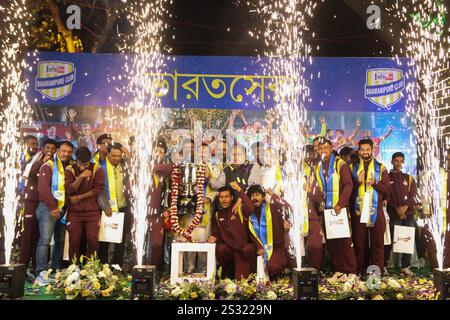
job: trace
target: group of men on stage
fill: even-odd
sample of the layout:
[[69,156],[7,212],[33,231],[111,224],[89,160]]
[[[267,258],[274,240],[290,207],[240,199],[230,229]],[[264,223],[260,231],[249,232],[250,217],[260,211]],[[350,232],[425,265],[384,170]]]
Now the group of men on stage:
[[[124,265],[124,254],[127,248],[131,252],[132,264],[136,264],[131,235],[133,216],[130,206],[129,161],[133,146],[128,150],[118,143],[114,143],[111,134],[102,134],[96,139],[97,151],[93,154],[86,146],[76,148],[68,141],[43,140],[39,152],[36,137],[27,135],[22,167],[22,181],[19,186],[23,208],[23,229],[20,246],[20,262],[27,265],[31,262],[36,280],[41,285],[53,280],[46,276],[50,265],[53,270],[62,269],[65,234],[68,233],[69,261],[83,254],[89,256],[96,252],[103,262]],[[392,154],[393,169],[389,172],[383,164],[374,159],[374,141],[365,138],[359,141],[357,150],[342,148],[340,154],[333,150],[333,142],[323,136],[315,138],[305,149],[304,178],[297,186],[307,193],[305,208],[308,223],[301,229],[306,245],[306,262],[318,270],[323,270],[327,250],[334,270],[333,281],[343,281],[364,275],[367,265],[377,265],[385,275],[391,247],[383,245],[387,217],[393,230],[394,225],[415,226],[414,215],[422,203],[413,178],[401,170],[406,156],[399,152]],[[195,154],[201,154],[201,162],[205,167],[204,207],[201,221],[192,234],[193,241],[216,243],[217,261],[225,276],[241,278],[256,272],[257,256],[262,257],[272,278],[282,275],[285,269],[295,267],[295,261],[288,250],[291,245],[289,216],[292,212],[291,206],[283,198],[283,165],[278,148],[255,143],[251,148],[255,163],[248,162],[246,148],[239,144],[230,145],[225,141],[216,141],[195,146],[194,140],[188,138],[182,142],[183,149],[171,158],[193,163]],[[171,242],[180,238],[170,232],[170,220],[166,216],[171,196],[173,163],[168,159],[168,147],[160,137],[154,144],[153,182],[149,191],[151,197],[148,213],[147,263],[155,264],[161,271]],[[102,210],[109,217],[114,212],[125,212],[122,243],[113,245],[98,240],[99,226]],[[351,237],[328,239],[324,225],[324,210],[333,210],[334,215],[344,215],[349,222]],[[187,272],[201,271],[207,263],[200,254],[186,252]],[[370,221],[361,224],[362,203],[369,193]],[[437,266],[435,255],[436,247],[428,235],[428,250],[430,265]],[[412,275],[410,269],[411,255],[403,255],[401,272],[408,276]],[[193,219],[194,212],[180,217],[181,224],[188,225]],[[447,244],[444,266],[450,266],[450,256]],[[449,213],[446,192],[443,208]],[[49,260],[49,251],[52,240],[54,244]],[[446,245],[450,239],[447,231]]]

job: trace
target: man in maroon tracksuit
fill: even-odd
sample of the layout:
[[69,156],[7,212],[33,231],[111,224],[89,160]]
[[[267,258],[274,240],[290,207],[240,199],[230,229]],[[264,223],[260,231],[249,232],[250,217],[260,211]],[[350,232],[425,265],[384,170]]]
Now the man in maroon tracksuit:
[[[397,152],[392,155],[392,160],[393,170],[391,170],[389,174],[391,189],[391,194],[387,203],[387,210],[390,220],[391,235],[394,235],[394,226],[396,225],[414,227],[414,208],[417,203],[417,190],[415,181],[413,177],[402,172],[402,170],[405,158],[404,154],[400,152]],[[409,254],[402,254],[401,271],[404,275],[411,277],[414,274],[410,271],[411,255]],[[385,255],[384,259],[385,267],[387,266],[392,248],[392,244],[387,246],[385,246]],[[385,269],[385,274],[387,270]]]
[[228,186],[224,186],[218,189],[218,196],[220,208],[212,225],[212,233],[208,241],[210,243],[216,243],[216,254],[219,265],[225,270],[234,265],[234,278],[239,279],[248,277],[253,269],[252,266],[256,261],[256,249],[250,238],[247,218],[254,209],[251,202],[240,187],[237,182],[230,183],[236,190],[243,203],[241,209],[234,210],[233,203],[234,197],[232,188]]
[[172,171],[172,165],[163,163],[164,156],[167,151],[167,146],[163,140],[158,140],[155,146],[155,152],[156,162],[153,168],[153,175],[152,188],[150,192],[151,197],[150,202],[150,212],[148,218],[148,230],[150,234],[151,255],[149,264],[157,266],[158,271],[162,271],[164,246],[164,219],[162,215],[162,200],[163,193],[167,186],[166,178],[169,176]]
[[[301,186],[307,193],[308,223],[308,231],[306,239],[306,247],[308,262],[309,265],[319,271],[322,270],[325,252],[323,243],[324,235],[322,228],[322,223],[321,219],[323,216],[319,217],[318,212],[318,206],[312,199],[312,184],[315,179],[314,177],[317,164],[313,161],[318,158],[313,145],[307,145],[305,149],[306,150],[304,169],[305,185]],[[317,149],[318,147],[318,138],[317,141]]]
[[[351,203],[353,237],[355,248],[355,252],[357,263],[357,271],[362,274],[367,267],[366,262],[367,255],[370,254],[370,263],[379,267],[382,274],[384,273],[384,236],[386,224],[383,209],[383,201],[389,196],[391,191],[388,172],[383,165],[373,158],[373,141],[369,139],[364,139],[359,142],[359,151],[360,161],[352,164],[351,169],[354,181],[354,185]],[[359,193],[360,187],[367,191],[373,189],[373,199],[377,200],[376,207],[372,207],[370,221],[370,225],[360,222],[361,213],[357,211],[358,204],[362,209],[362,198]],[[375,221],[371,222],[374,214],[376,214]],[[370,235],[370,250],[368,250],[368,245]],[[371,206],[375,206],[375,201],[372,200]]]
[[20,263],[27,266],[31,259],[34,268],[36,265],[36,249],[39,238],[39,229],[38,222],[36,218],[36,210],[39,204],[38,181],[40,167],[47,161],[53,158],[57,148],[57,142],[52,139],[45,140],[40,153],[36,157],[38,158],[31,160],[35,162],[28,164],[31,165],[30,169],[26,168],[25,174],[27,178],[25,187],[25,191],[22,199],[24,206],[24,228],[21,239],[20,252]]
[[[342,209],[349,207],[349,202],[353,186],[352,177],[347,163],[332,153],[332,142],[322,137],[319,141],[319,153],[322,159],[316,167],[316,171],[314,185],[311,192],[307,194],[316,205],[323,206],[323,209],[334,209],[336,214],[343,214]],[[334,280],[344,281],[356,277],[356,261],[352,238],[339,238],[337,239],[326,239],[326,243],[332,262],[335,272],[332,278]],[[338,186],[337,190],[329,190],[330,185],[333,186],[332,179],[338,179]],[[338,195],[336,204],[334,196],[337,192]],[[320,210],[321,216],[324,210]]]
[[[286,237],[287,233],[284,227],[286,223],[282,213],[286,210],[287,204],[282,202],[281,198],[275,194],[270,190],[267,191],[271,196],[271,202],[267,203],[265,199],[265,190],[259,185],[251,185],[247,191],[247,195],[250,199],[255,209],[248,217],[252,243],[256,246],[258,256],[263,256],[267,264],[268,272],[271,277],[279,277],[288,263],[288,257],[286,253],[286,249],[288,244]],[[270,218],[272,222],[272,229],[268,227],[266,215],[270,207]],[[269,243],[269,233],[272,233],[272,243]],[[266,230],[263,230],[266,224]],[[262,211],[264,207],[264,213]]]
[[86,255],[89,257],[98,251],[99,243],[98,245],[99,224],[101,216],[101,210],[97,200],[99,194],[105,191],[105,178],[103,170],[100,165],[91,163],[92,154],[87,147],[81,147],[76,151],[77,163],[65,169],[65,189],[70,201],[70,206],[67,221],[67,229],[69,233],[69,255],[70,259],[79,258],[80,242],[84,231],[86,233],[87,247]]

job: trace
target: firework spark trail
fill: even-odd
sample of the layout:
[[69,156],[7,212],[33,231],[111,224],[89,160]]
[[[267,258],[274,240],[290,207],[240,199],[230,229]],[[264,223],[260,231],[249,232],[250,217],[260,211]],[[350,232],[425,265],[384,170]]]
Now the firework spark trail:
[[310,57],[311,47],[305,42],[304,38],[309,31],[307,24],[313,13],[319,1],[291,0],[262,0],[248,3],[251,12],[255,12],[263,19],[263,30],[250,31],[250,35],[258,39],[263,38],[266,46],[274,49],[269,49],[264,52],[264,56],[270,56],[270,61],[265,67],[265,73],[280,76],[284,76],[288,79],[278,86],[278,97],[274,111],[279,123],[281,141],[286,157],[283,170],[283,192],[285,200],[291,205],[292,209],[290,217],[292,227],[290,231],[293,246],[289,249],[295,255],[297,262],[297,267],[301,268],[301,235],[301,230],[305,217],[305,210],[303,205],[306,201],[306,195],[301,182],[304,176],[303,164],[304,160],[304,148],[305,140],[299,129],[306,124],[306,114],[305,103],[309,97],[309,91],[305,69],[305,65],[312,62]]
[[[441,194],[444,183],[441,174],[441,159],[445,158],[446,151],[441,148],[439,141],[439,111],[443,109],[440,105],[444,92],[445,82],[440,79],[441,74],[446,68],[449,53],[445,49],[450,43],[449,38],[442,35],[443,26],[436,25],[435,28],[424,28],[419,24],[412,20],[407,7],[397,2],[394,9],[395,15],[406,28],[400,30],[400,35],[395,34],[396,38],[400,39],[400,52],[410,58],[410,70],[406,76],[417,79],[417,83],[407,86],[407,114],[412,117],[415,123],[415,133],[418,156],[423,159],[424,172],[422,189],[425,196],[429,199],[431,216],[425,220],[436,244],[438,265],[441,270],[443,266],[444,238],[447,227],[443,225],[443,212],[441,208],[442,200],[445,207],[446,196],[441,199]],[[447,10],[444,5],[433,0],[411,0],[410,4],[413,11],[423,17],[436,10],[447,13]],[[397,62],[400,63],[398,55],[396,55]]]
[[131,206],[134,217],[133,234],[133,242],[137,252],[137,264],[142,264],[145,237],[147,229],[147,218],[150,202],[149,192],[153,185],[152,164],[152,147],[161,122],[161,106],[160,99],[154,94],[162,88],[158,85],[162,79],[148,76],[151,74],[159,74],[164,64],[164,58],[162,54],[162,33],[167,27],[163,19],[168,16],[167,5],[172,2],[168,0],[160,0],[156,1],[136,1],[126,5],[129,13],[128,18],[132,26],[136,27],[134,43],[129,49],[135,54],[130,64],[126,66],[127,72],[130,76],[130,84],[126,91],[133,95],[133,99],[126,109],[128,117],[127,124],[130,131],[134,133],[135,141],[131,153],[130,181],[131,187]]
[[20,171],[20,156],[23,149],[20,140],[20,125],[29,122],[30,110],[25,96],[26,84],[22,78],[22,70],[27,67],[23,57],[23,51],[26,46],[28,34],[26,29],[30,20],[30,16],[26,6],[26,0],[11,1],[5,8],[0,6],[0,10],[8,25],[6,29],[0,30],[0,68],[2,75],[0,82],[0,94],[6,94],[1,97],[0,104],[0,148],[0,203],[3,207],[2,211],[4,220],[5,253],[6,263],[10,263],[12,244],[15,235],[16,215],[16,210],[18,202],[18,197],[16,193]]

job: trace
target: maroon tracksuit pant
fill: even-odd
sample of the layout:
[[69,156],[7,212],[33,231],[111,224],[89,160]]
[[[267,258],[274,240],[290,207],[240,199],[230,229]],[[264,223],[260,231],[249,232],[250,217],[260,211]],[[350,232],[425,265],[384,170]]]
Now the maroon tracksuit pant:
[[319,271],[323,268],[324,253],[324,247],[322,241],[323,237],[320,232],[321,232],[321,225],[319,219],[309,219],[309,226],[306,245],[306,250],[308,254],[309,265]]
[[151,253],[150,264],[157,266],[157,269],[160,270],[162,269],[163,256],[164,250],[164,222],[163,218],[160,213],[149,216],[148,220],[150,236],[151,240],[150,239],[151,245]]
[[[429,227],[426,224],[423,229],[423,230],[427,245],[427,254],[430,265],[433,268],[438,268],[439,266],[437,256],[437,252],[436,243],[430,231]],[[443,269],[450,268],[450,231],[447,231],[445,236],[444,245],[444,252]],[[448,215],[447,218],[448,219],[450,215]]]
[[80,243],[84,232],[86,239],[87,245],[86,256],[90,257],[95,253],[93,252],[98,252],[99,246],[98,236],[99,232],[100,212],[94,214],[90,214],[85,216],[83,214],[71,213],[69,215],[67,226],[67,230],[69,234],[69,259],[72,260],[75,256],[78,260],[80,253]]
[[247,278],[251,273],[253,269],[253,265],[256,265],[256,248],[253,243],[249,243],[243,247],[242,253],[233,249],[224,243],[221,243],[216,245],[216,254],[219,265],[224,269],[226,267],[230,265],[234,265],[234,275],[235,279]]
[[36,254],[37,243],[39,239],[39,227],[38,222],[36,218],[36,210],[39,202],[24,200],[24,230],[22,234],[21,240],[20,251],[20,263],[23,264],[28,265],[31,259],[34,268],[36,264],[35,258]]
[[373,227],[367,227],[367,225],[360,222],[360,217],[355,214],[352,214],[352,219],[353,241],[355,248],[355,252],[357,264],[357,272],[362,273],[366,270],[367,266],[366,260],[369,237],[370,235],[370,247],[369,256],[371,265],[375,265],[379,267],[382,275],[384,271],[384,236],[386,225],[385,217],[382,209],[378,211],[376,220]]

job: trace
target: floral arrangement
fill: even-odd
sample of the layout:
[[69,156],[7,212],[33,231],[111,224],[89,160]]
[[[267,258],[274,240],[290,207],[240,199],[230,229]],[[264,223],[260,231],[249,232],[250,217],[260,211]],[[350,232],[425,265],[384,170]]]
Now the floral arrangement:
[[256,300],[289,300],[293,299],[293,288],[288,279],[282,279],[265,284],[257,282],[256,275],[251,275],[250,277],[239,281],[235,280],[226,279],[216,282],[212,282],[208,280],[192,280],[185,278],[182,283],[175,285],[171,285],[169,279],[163,279],[156,288],[156,298],[164,300]]
[[[55,278],[55,283],[49,285],[46,289],[47,293],[51,293],[64,297],[68,300],[81,299],[89,300],[106,298],[129,299],[131,291],[128,284],[131,279],[122,277],[120,278],[118,274],[122,269],[117,265],[112,265],[111,267],[107,264],[101,264],[95,255],[90,258],[80,257],[80,266],[74,261],[68,268],[56,273]],[[83,263],[86,258],[85,265]]]
[[433,300],[438,298],[431,278],[401,278],[397,279],[390,277],[379,280],[368,279],[372,285],[372,289],[367,287],[367,282],[358,280],[344,282],[344,283],[329,282],[324,279],[321,280],[319,287],[319,293],[320,299],[327,300]]
[[[256,282],[256,276],[252,274],[249,278],[238,281],[227,279],[221,280],[217,282],[184,279],[183,282],[176,285],[171,285],[169,279],[162,279],[156,289],[156,298],[166,300],[277,300],[292,300],[294,297],[293,287],[288,278],[282,278],[265,284]],[[355,280],[342,283],[330,283],[325,279],[321,279],[319,286],[319,300],[432,300],[437,299],[432,279],[428,278],[397,279],[393,278],[385,278],[376,283],[376,289],[369,289],[366,284],[366,281]]]
[[204,181],[205,165],[199,163],[196,175],[196,199],[197,199],[195,215],[193,220],[186,228],[182,228],[179,224],[178,215],[178,200],[180,177],[180,167],[177,165],[174,166],[172,172],[172,188],[171,197],[170,218],[170,222],[172,230],[175,234],[180,234],[189,241],[192,241],[192,235],[193,230],[197,227],[201,220],[203,212],[203,201]]

